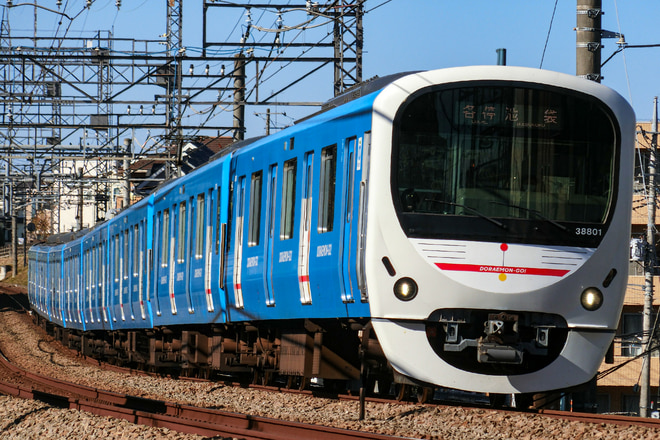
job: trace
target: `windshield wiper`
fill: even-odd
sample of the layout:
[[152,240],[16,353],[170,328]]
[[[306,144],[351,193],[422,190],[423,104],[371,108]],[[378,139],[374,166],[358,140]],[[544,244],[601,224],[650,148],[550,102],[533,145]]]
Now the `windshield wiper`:
[[534,215],[538,218],[549,223],[565,232],[568,232],[568,228],[561,224],[553,220],[548,218],[543,215],[537,210],[532,209],[512,204],[494,201],[490,201],[490,203],[526,211]]
[[494,224],[503,229],[507,229],[506,225],[493,218],[488,216],[473,208],[466,205],[456,203],[452,202],[432,199],[427,199],[424,199],[424,201],[432,202],[442,204],[459,207],[471,212],[475,214],[479,217],[484,219]]

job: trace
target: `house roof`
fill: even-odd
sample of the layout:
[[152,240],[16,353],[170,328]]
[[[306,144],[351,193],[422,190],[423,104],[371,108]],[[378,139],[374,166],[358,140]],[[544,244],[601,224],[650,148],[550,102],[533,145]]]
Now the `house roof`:
[[[129,168],[133,177],[141,180],[134,188],[134,192],[139,195],[144,195],[148,194],[167,178],[165,165],[169,162],[160,159],[173,159],[176,155],[176,145],[170,145],[167,150],[161,154],[159,158],[152,158],[139,160],[131,164]],[[211,157],[224,149],[234,142],[232,137],[201,137],[184,145],[182,153],[182,162],[181,167],[183,174],[187,174],[194,169],[208,162]]]

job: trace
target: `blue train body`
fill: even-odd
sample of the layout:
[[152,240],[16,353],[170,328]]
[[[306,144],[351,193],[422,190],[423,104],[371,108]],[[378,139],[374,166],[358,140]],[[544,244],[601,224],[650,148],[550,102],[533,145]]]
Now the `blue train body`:
[[154,193],[91,230],[67,235],[62,242],[33,246],[30,251],[29,294],[34,310],[47,322],[56,324],[67,341],[86,353],[151,367],[161,366],[225,374],[246,373],[267,381],[274,373],[299,378],[358,379],[392,381],[496,393],[529,393],[575,386],[592,379],[615,333],[625,293],[635,114],[622,97],[602,85],[565,75],[528,68],[478,66],[400,75],[371,82],[351,94],[357,97],[313,116],[275,134],[237,143],[206,165],[157,189]]
[[[191,174],[170,182],[116,216],[61,246],[37,245],[30,250],[30,263],[38,267],[30,294],[37,312],[64,327],[86,331],[146,328],[157,326],[290,319],[368,317],[369,310],[364,289],[359,286],[355,247],[360,238],[359,215],[365,132],[368,140],[374,94],[357,100],[268,137],[244,142],[245,146],[228,153]],[[326,212],[318,211],[319,190],[325,191]],[[235,199],[233,213],[229,212],[232,187]],[[320,188],[322,170],[326,175],[326,188]],[[317,227],[320,215],[324,216],[322,228]],[[46,281],[48,287],[36,289]]]

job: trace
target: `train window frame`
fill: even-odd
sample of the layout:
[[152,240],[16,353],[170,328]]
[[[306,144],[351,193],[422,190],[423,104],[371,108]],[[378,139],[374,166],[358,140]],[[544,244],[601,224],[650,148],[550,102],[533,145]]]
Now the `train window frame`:
[[169,249],[170,235],[169,231],[170,227],[170,216],[169,207],[163,210],[162,224],[161,245],[161,267],[167,267],[169,262]]
[[216,218],[215,227],[215,255],[219,255],[220,247],[221,235],[220,231],[221,227],[221,203],[220,205],[221,197],[221,189],[222,188],[218,187],[215,193],[216,194],[215,207],[215,220]]
[[293,158],[284,162],[283,168],[282,191],[280,230],[280,240],[287,240],[293,238],[295,229],[294,227],[297,177],[297,158]]
[[133,237],[132,241],[133,245],[133,254],[132,273],[134,278],[139,276],[139,271],[140,249],[140,228],[138,224],[133,225]]
[[269,184],[266,197],[268,202],[267,208],[267,240],[271,241],[274,237],[275,219],[275,213],[277,198],[277,181],[278,165],[274,164],[269,167]]
[[199,260],[203,258],[204,250],[204,239],[205,235],[204,233],[205,217],[205,212],[206,208],[205,203],[205,193],[201,193],[197,195],[196,206],[196,218],[195,235],[196,233],[195,242],[195,259]]
[[129,277],[129,258],[130,238],[130,234],[129,229],[123,230],[123,251],[122,272],[123,280],[127,280]]
[[334,225],[334,216],[336,185],[337,144],[333,144],[322,149],[321,153],[320,176],[319,199],[318,226],[317,227],[318,233],[324,233],[333,231]]
[[250,197],[250,201],[248,225],[248,246],[252,247],[260,245],[260,230],[262,201],[261,201],[263,190],[263,171],[259,170],[251,174]]
[[184,200],[179,203],[178,217],[177,222],[178,227],[177,246],[177,263],[185,263],[185,256],[187,224],[187,202],[188,201]]
[[113,250],[113,254],[114,270],[113,269],[114,276],[114,280],[117,284],[120,279],[120,262],[119,257],[120,259],[119,252],[119,235],[115,234],[113,237],[113,242],[112,246]]

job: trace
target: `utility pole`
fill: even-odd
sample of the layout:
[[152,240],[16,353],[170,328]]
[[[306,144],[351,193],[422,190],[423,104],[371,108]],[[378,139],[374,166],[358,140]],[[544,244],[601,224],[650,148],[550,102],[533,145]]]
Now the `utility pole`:
[[649,350],[654,334],[652,316],[654,271],[656,263],[655,222],[656,197],[655,184],[658,120],[658,102],[656,96],[654,100],[653,116],[651,128],[651,146],[649,152],[647,210],[648,214],[647,231],[647,243],[646,256],[644,261],[645,281],[645,286],[643,316],[643,331],[642,346],[645,353],[642,365],[640,399],[640,417],[649,417],[650,411],[650,373],[651,355]]
[[582,77],[598,82],[601,82],[601,32],[602,0],[577,0],[576,52],[576,75]]
[[234,141],[239,141],[244,139],[245,129],[245,59],[242,53],[237,55],[236,53],[234,65],[234,99],[233,124],[234,130],[233,137]]

